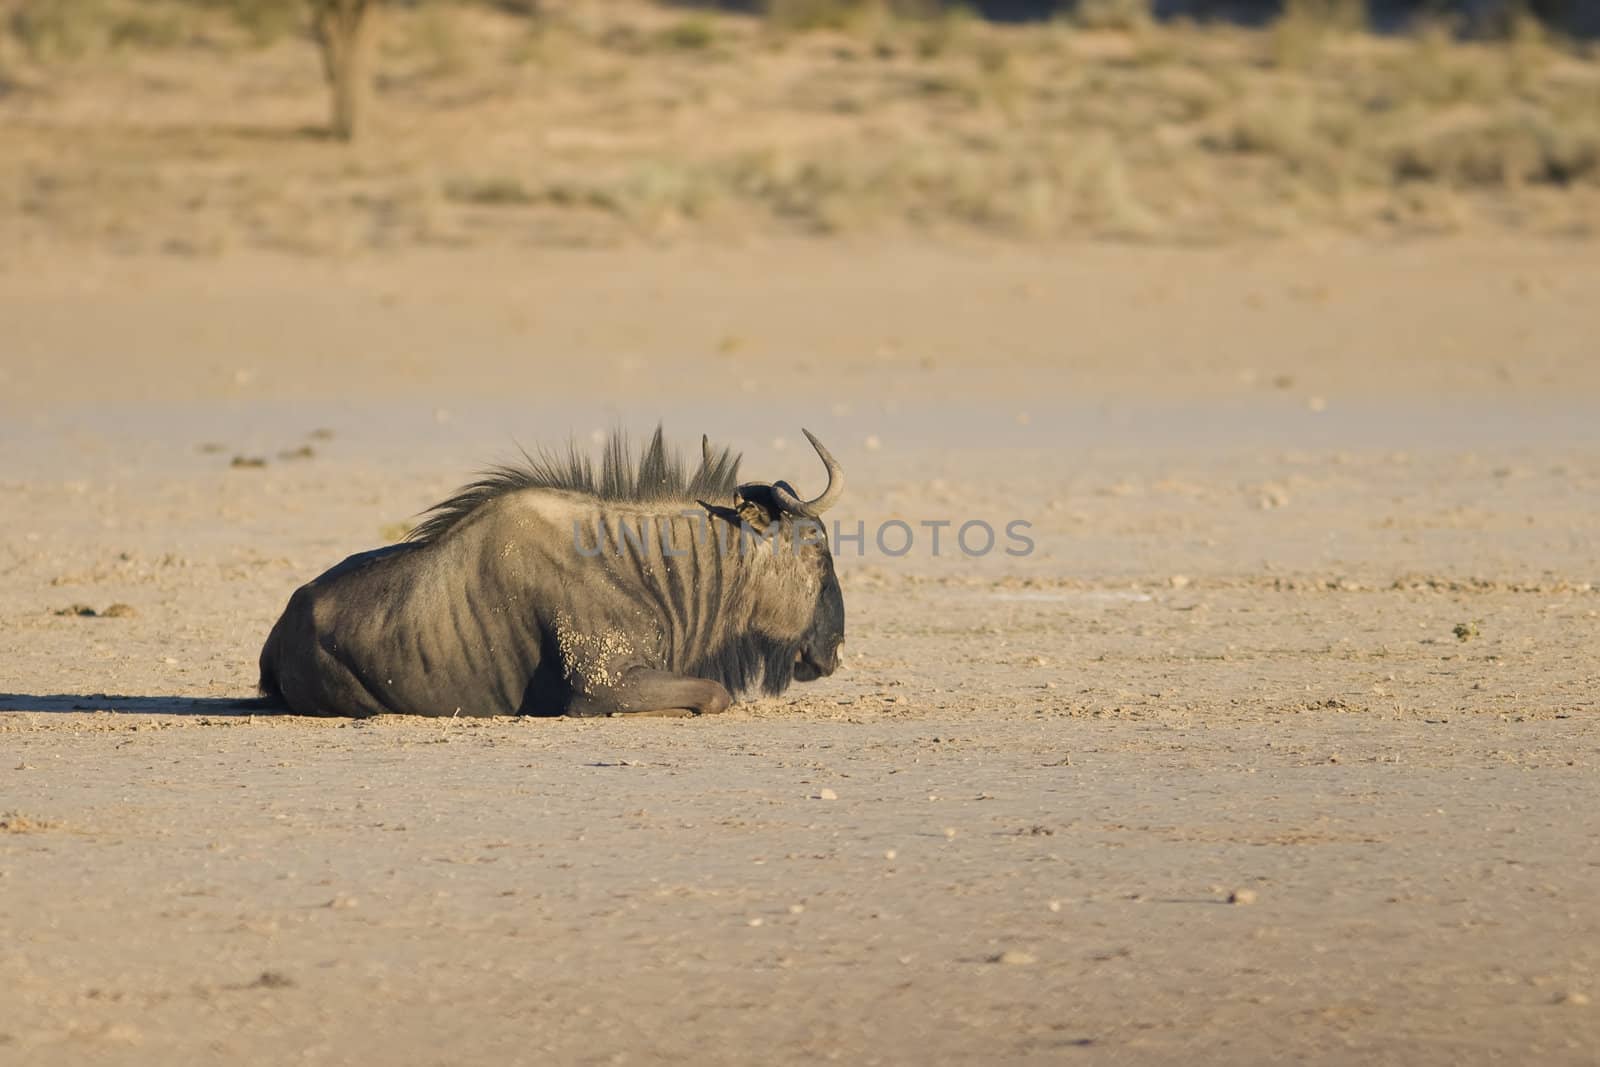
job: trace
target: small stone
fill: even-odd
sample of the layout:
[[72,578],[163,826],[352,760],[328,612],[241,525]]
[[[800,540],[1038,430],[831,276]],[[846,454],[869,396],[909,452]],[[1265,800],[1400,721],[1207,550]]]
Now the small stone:
[[1580,991],[1568,991],[1557,995],[1554,999],[1554,1003],[1578,1006],[1588,1006],[1591,1002],[1590,996]]
[[1253,904],[1257,899],[1257,895],[1255,891],[1245,888],[1235,890],[1229,894],[1228,903],[1243,906]]
[[1037,958],[1032,954],[1018,950],[1006,950],[991,958],[991,962],[1006,965],[1030,965],[1037,962]]
[[1289,502],[1289,496],[1283,489],[1269,486],[1261,490],[1258,500],[1258,506],[1263,510],[1272,510],[1286,506]]
[[888,861],[893,861],[897,856],[897,851],[893,849],[887,849],[883,854],[884,859]]
[[868,435],[865,439],[864,444],[865,448],[870,451],[876,451],[880,449],[882,444],[880,438],[876,435]]
[[1058,900],[1053,900],[1048,903],[1049,910],[1054,913],[1059,913],[1062,909],[1062,902]]
[[755,927],[760,927],[764,925],[764,919],[760,917],[753,917],[747,920],[747,926],[754,928]]
[[788,912],[793,915],[802,914],[805,910],[805,906],[799,903],[795,903],[788,906]]
[[831,801],[838,799],[836,792],[828,788],[822,788],[816,795],[816,799]]
[[1178,574],[1169,577],[1169,583],[1172,588],[1181,590],[1189,586],[1191,580],[1187,575]]
[[263,972],[245,988],[258,988],[269,989],[290,988],[296,985],[294,980],[281,972],[267,970]]
[[945,827],[943,831],[944,836],[948,839],[952,839],[956,837],[958,832],[956,828],[952,827]]
[[352,896],[340,894],[329,900],[324,906],[331,909],[339,910],[355,908],[359,905],[359,898]]
[[135,608],[126,603],[118,602],[107,607],[101,615],[108,618],[121,618],[132,617],[138,614]]

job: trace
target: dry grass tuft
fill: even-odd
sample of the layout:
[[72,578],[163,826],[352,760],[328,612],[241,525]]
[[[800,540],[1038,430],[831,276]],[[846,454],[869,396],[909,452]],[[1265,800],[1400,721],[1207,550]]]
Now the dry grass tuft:
[[1465,108],[1423,119],[1405,130],[1386,147],[1390,167],[1396,180],[1440,182],[1456,187],[1482,186],[1501,189],[1536,183],[1559,185],[1600,181],[1600,121],[1555,123],[1545,114],[1513,103],[1490,108]]
[[0,833],[18,834],[35,833],[57,828],[59,824],[46,820],[36,819],[15,811],[0,813]]
[[10,36],[35,60],[45,62],[74,61],[119,49],[169,49],[189,42],[193,33],[186,11],[175,7],[144,7],[115,3],[110,0],[19,0],[9,17]]
[[1135,32],[1152,24],[1154,20],[1152,0],[1080,0],[1071,11],[1071,21],[1084,29]]

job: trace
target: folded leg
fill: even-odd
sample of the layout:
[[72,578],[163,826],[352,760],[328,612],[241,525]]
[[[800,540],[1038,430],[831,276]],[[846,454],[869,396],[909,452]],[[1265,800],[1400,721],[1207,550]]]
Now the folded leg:
[[626,715],[664,717],[721,713],[731,704],[731,696],[719,682],[644,668],[636,668],[625,672],[616,683],[595,688],[587,692],[575,693],[568,706],[567,714],[574,716]]

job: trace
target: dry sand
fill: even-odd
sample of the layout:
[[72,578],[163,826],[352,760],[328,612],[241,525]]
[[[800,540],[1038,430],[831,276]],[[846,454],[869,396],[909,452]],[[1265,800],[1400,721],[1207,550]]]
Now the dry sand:
[[[338,260],[33,257],[0,268],[0,1061],[23,1064],[725,1062],[1594,1063],[1600,1054],[1600,731],[1597,727],[1600,437],[1594,417],[1600,257],[1586,244],[1454,241],[1186,250],[778,243],[732,249],[422,252]],[[261,639],[292,588],[348,553],[381,543],[482,463],[619,422],[646,430],[659,418],[686,445],[703,430],[746,451],[748,474],[815,483],[801,424],[835,448],[851,478],[841,520],[1027,519],[1038,550],[1025,557],[844,552],[848,657],[837,676],[703,721],[312,721],[241,713]]]

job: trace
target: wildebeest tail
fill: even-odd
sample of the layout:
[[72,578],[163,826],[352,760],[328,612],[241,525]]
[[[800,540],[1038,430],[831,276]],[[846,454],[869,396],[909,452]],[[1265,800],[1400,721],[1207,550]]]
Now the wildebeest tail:
[[245,703],[266,708],[287,708],[287,702],[281,690],[272,662],[274,658],[273,649],[279,632],[276,625],[270,633],[262,651],[259,664],[258,696]]

